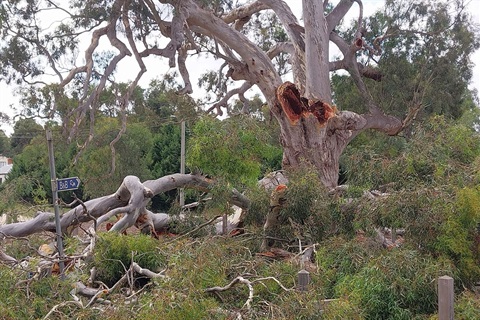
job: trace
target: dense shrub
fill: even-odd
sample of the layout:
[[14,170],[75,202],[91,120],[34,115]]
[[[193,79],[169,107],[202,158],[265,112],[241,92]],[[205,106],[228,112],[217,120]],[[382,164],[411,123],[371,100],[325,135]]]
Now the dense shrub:
[[480,187],[474,188],[465,188],[458,190],[452,210],[446,213],[445,219],[442,224],[438,237],[436,249],[439,253],[445,254],[453,260],[458,270],[458,277],[465,285],[469,286],[480,279],[480,231],[478,227],[480,223]]
[[455,319],[460,320],[466,320],[475,319],[479,317],[480,313],[480,298],[474,293],[469,291],[465,291],[456,298],[454,310],[455,314]]
[[394,182],[397,190],[404,188],[410,189],[418,185],[437,185],[453,184],[463,186],[471,182],[479,168],[472,170],[470,166],[480,154],[480,137],[473,129],[460,124],[454,124],[440,116],[433,116],[428,122],[416,125],[408,139],[399,137],[395,138],[380,136],[380,134],[364,133],[350,145],[342,156],[341,162],[347,176],[347,183],[368,188],[374,188]]
[[452,267],[449,262],[441,259],[435,260],[414,250],[404,249],[398,249],[383,254],[372,259],[356,273],[351,273],[342,278],[335,287],[335,294],[339,297],[343,297],[349,300],[361,310],[362,316],[366,319],[411,319],[415,316],[432,314],[436,311],[437,303],[435,281],[441,275],[453,275]]
[[[305,165],[295,170],[289,170],[287,174],[289,181],[284,197],[285,201],[279,213],[278,224],[272,232],[271,236],[283,239],[287,242],[302,240],[306,244],[320,241],[331,236],[342,234],[352,236],[354,235],[354,212],[353,207],[346,206],[343,200],[332,197],[328,195],[325,188],[321,183],[312,167]],[[258,225],[263,225],[266,216],[270,208],[270,192],[256,189],[250,192],[252,203],[249,216],[246,221]]]
[[138,263],[141,267],[156,271],[166,262],[165,257],[156,247],[158,242],[153,238],[142,234],[125,236],[117,233],[105,233],[101,234],[96,245],[94,256],[93,263],[97,270],[98,279],[111,286],[123,276],[130,266],[132,261]]
[[365,241],[353,240],[349,241],[339,237],[333,237],[322,243],[318,249],[316,255],[316,261],[319,269],[318,271],[322,276],[322,285],[328,298],[334,297],[334,291],[336,284],[345,277],[349,275],[355,274],[361,270],[366,264],[383,250],[379,245],[371,240],[365,239]]

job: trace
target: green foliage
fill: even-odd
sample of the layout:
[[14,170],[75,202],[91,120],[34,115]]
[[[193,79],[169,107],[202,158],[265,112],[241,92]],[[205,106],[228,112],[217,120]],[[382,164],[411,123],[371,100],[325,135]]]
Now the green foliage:
[[[197,117],[197,113],[199,109],[198,102],[188,95],[179,95],[178,92],[182,87],[177,81],[175,72],[164,75],[163,79],[155,79],[150,82],[149,86],[145,91],[145,106],[139,105],[135,106],[135,114],[144,122],[150,123],[152,127],[157,127],[173,121],[178,124],[182,120],[186,121],[189,123],[193,122]],[[154,115],[152,118],[151,111]]]
[[51,191],[50,176],[48,160],[48,152],[45,138],[38,136],[32,140],[30,144],[23,149],[23,152],[14,157],[14,165],[8,176],[7,182],[8,188],[14,188],[15,199],[23,199],[38,204],[44,204],[48,196],[51,197]]
[[25,239],[13,242],[5,247],[5,253],[13,257],[18,260],[20,260],[28,256],[35,256],[39,247],[45,243],[45,239],[37,236],[33,236],[28,239],[30,240]]
[[[325,189],[319,180],[315,170],[307,165],[296,170],[288,170],[289,183],[285,193],[285,201],[279,214],[279,224],[275,231],[275,236],[292,241],[299,238],[306,242],[316,242],[321,241],[332,236],[341,234],[349,236],[353,236],[354,230],[354,210],[336,199],[329,197]],[[257,191],[263,194],[254,196],[251,210],[253,215],[252,220],[260,222],[265,219],[265,217],[270,208],[269,198],[264,191]],[[251,193],[256,192],[254,188]]]
[[452,275],[451,267],[448,262],[440,259],[435,260],[414,250],[404,249],[397,249],[383,254],[371,260],[356,273],[345,276],[335,287],[335,292],[338,297],[345,297],[361,310],[361,315],[366,319],[410,319],[414,316],[427,315],[435,312],[437,305],[435,281],[438,277],[445,274]]
[[[159,288],[154,297],[144,297],[151,305],[150,308],[142,310],[138,316],[143,319],[156,319],[160,313],[163,319],[190,319],[202,318],[223,319],[214,311],[219,303],[211,296],[204,295],[203,290],[213,284],[218,285],[224,285],[227,281],[227,270],[232,264],[241,263],[242,258],[248,256],[248,251],[244,250],[240,252],[239,246],[224,246],[221,241],[212,245],[212,240],[205,239],[196,245],[192,245],[185,241],[179,241],[170,245],[163,245],[160,249],[164,252],[169,252],[169,276],[172,280],[159,283]],[[230,257],[224,260],[226,256]]]
[[250,208],[249,208],[247,216],[245,218],[245,225],[262,226],[265,222],[265,218],[270,208],[270,194],[261,187],[256,186],[247,189],[245,194],[251,202]]
[[[366,84],[375,101],[381,101],[382,107],[387,113],[401,117],[404,115],[406,108],[398,106],[411,106],[413,101],[421,102],[424,107],[417,118],[427,118],[433,115],[443,115],[450,119],[459,119],[465,111],[474,107],[473,100],[474,94],[469,90],[468,85],[472,78],[470,60],[462,58],[471,55],[480,45],[479,39],[472,27],[471,18],[465,10],[453,15],[452,12],[462,6],[461,1],[387,1],[385,7],[366,20],[368,30],[364,39],[369,43],[373,43],[378,35],[395,32],[397,36],[386,39],[382,42],[382,55],[374,61],[365,54],[359,58],[369,67],[383,74],[381,81],[366,80]],[[366,111],[359,94],[350,77],[342,75],[332,77],[336,103],[344,110],[362,112]],[[354,29],[358,27],[353,23],[351,28],[340,33],[348,39],[354,35]],[[423,30],[425,33],[411,32],[402,32],[399,30]]]
[[325,191],[313,168],[305,167],[298,170],[289,172],[289,182],[286,194],[286,203],[285,208],[281,211],[281,215],[284,220],[292,219],[297,222],[303,224],[310,215],[318,214],[318,210],[325,210],[325,201],[322,201],[325,193]]
[[29,274],[22,270],[13,270],[4,266],[0,266],[0,314],[3,319],[38,319],[44,317],[53,306],[61,301],[66,301],[70,299],[70,295],[71,287],[69,283],[56,277],[48,277],[29,282],[20,280],[28,280]]
[[125,273],[129,268],[132,261],[138,263],[141,267],[156,271],[165,264],[165,256],[156,249],[157,242],[152,237],[140,234],[126,236],[113,232],[111,233],[104,233],[99,237],[94,255],[93,266],[96,267],[99,280],[104,282],[110,286],[116,283]]
[[350,275],[358,273],[362,268],[368,264],[370,260],[381,253],[382,249],[371,240],[360,241],[354,240],[348,241],[340,237],[332,237],[323,242],[321,247],[317,250],[316,257],[316,261],[319,269],[319,273],[322,274],[322,285],[325,291],[327,297],[333,297],[335,288],[338,282]]
[[71,291],[71,287],[64,281],[58,277],[46,277],[36,281],[34,281],[31,286],[31,291],[32,296],[29,297],[31,302],[32,316],[33,318],[37,318],[41,317],[50,311],[54,304],[55,306],[56,301],[67,301],[72,296],[68,293]]
[[253,120],[246,117],[231,118],[222,121],[215,119],[205,117],[196,123],[192,130],[192,138],[190,139],[187,163],[192,168],[198,168],[204,173],[215,177],[222,178],[236,186],[241,185],[253,185],[262,174],[262,159],[271,159],[281,153],[275,146],[265,143],[268,139],[267,133]]
[[21,153],[24,148],[29,144],[32,139],[43,134],[45,132],[42,126],[36,123],[33,119],[28,118],[26,119],[21,119],[15,122],[14,128],[14,132],[10,138],[11,148],[13,154],[17,154]]
[[180,171],[181,135],[180,131],[181,131],[180,125],[176,124],[167,124],[160,127],[153,137],[153,146],[149,152],[151,157],[150,168],[151,172],[154,177],[161,177],[166,175],[176,173]]
[[[290,261],[281,261],[271,262],[257,258],[252,254],[251,247],[256,241],[248,236],[240,238],[227,238],[209,237],[194,241],[186,239],[161,246],[161,250],[169,253],[169,276],[171,280],[159,283],[159,287],[154,296],[144,296],[140,304],[150,303],[150,308],[143,309],[138,316],[143,319],[152,319],[153,314],[158,319],[158,314],[162,313],[162,319],[228,319],[232,314],[232,310],[237,310],[247,317],[253,319],[315,319],[318,315],[318,307],[317,303],[319,296],[317,290],[305,293],[292,291],[286,292],[279,287],[272,279],[253,283],[254,297],[250,312],[243,306],[249,295],[248,288],[243,284],[237,284],[230,289],[217,295],[205,293],[206,288],[226,285],[236,277],[242,275],[250,280],[254,280],[261,277],[273,276],[288,288],[293,288],[299,267]],[[321,289],[317,286],[318,276],[312,275],[312,288]]]
[[0,314],[7,319],[17,319],[20,317],[26,318],[27,316],[26,311],[23,305],[19,302],[23,300],[24,296],[22,292],[18,290],[15,290],[15,287],[17,274],[15,274],[13,270],[0,265],[0,294],[2,298],[0,300]]
[[[10,143],[9,136],[8,138],[3,130],[0,130],[0,155],[5,156],[10,156]],[[1,112],[0,114],[0,122],[1,120]]]
[[361,320],[366,319],[362,317],[361,308],[355,305],[347,299],[343,298],[339,298],[330,302],[325,306],[324,311],[322,315],[322,319],[329,320],[342,320],[346,319],[357,320]]
[[[347,171],[348,183],[354,184],[354,188],[379,188],[390,193],[387,197],[378,198],[374,200],[360,199],[356,202],[354,225],[356,229],[366,230],[374,226],[385,226],[405,229],[405,242],[435,256],[446,256],[454,262],[456,267],[455,275],[459,281],[468,286],[480,276],[478,267],[479,255],[478,245],[476,241],[479,218],[477,211],[480,205],[477,185],[479,181],[478,164],[480,157],[480,142],[478,133],[460,123],[453,123],[442,117],[432,117],[429,122],[422,125],[416,125],[408,142],[396,145],[393,152],[385,152],[383,139],[376,138],[367,146],[367,140],[352,145],[350,150],[344,155],[343,162]],[[359,197],[360,193],[353,196]]]
[[458,190],[453,210],[447,213],[438,236],[437,247],[438,252],[447,254],[454,262],[458,270],[458,276],[467,286],[471,285],[480,278],[480,239],[478,227],[480,224],[480,213],[478,209],[480,206],[480,187],[473,189],[466,188]]
[[387,226],[405,229],[405,243],[436,256],[445,256],[452,260],[456,268],[455,275],[457,280],[467,286],[471,285],[480,275],[480,269],[478,263],[480,256],[477,226],[480,220],[478,212],[479,202],[479,193],[478,188],[473,189],[465,188],[457,190],[453,188],[437,189],[410,190],[397,191],[383,199],[360,201],[356,210],[354,226],[365,230],[374,226]]
[[142,181],[150,177],[150,172],[148,168],[148,154],[151,149],[152,143],[152,135],[149,129],[141,124],[133,123],[128,125],[126,131],[114,145],[115,151],[115,171],[112,173],[112,150],[110,144],[118,134],[118,120],[114,118],[102,118],[96,120],[96,128],[97,132],[95,138],[88,146],[79,160],[74,174],[81,177],[84,193],[87,197],[97,197],[112,193],[117,189],[126,175],[137,175]]
[[456,298],[454,311],[455,315],[455,319],[462,320],[468,320],[477,318],[480,313],[480,301],[479,297],[474,292],[464,291]]
[[383,185],[395,183],[395,189],[407,188],[411,189],[415,185],[433,184],[438,185],[457,184],[461,186],[471,182],[473,173],[478,171],[475,167],[470,165],[480,154],[480,137],[473,129],[460,124],[456,124],[441,117],[436,116],[429,119],[429,121],[415,126],[409,141],[394,140],[376,135],[371,135],[363,137],[347,148],[346,152],[342,157],[342,164],[345,169],[348,183],[350,183],[368,188],[378,188]]
[[[108,299],[115,302],[115,307],[106,306],[101,313],[93,308],[82,309],[74,305],[59,306],[54,316],[79,319],[94,319],[102,317],[108,320],[137,318],[148,319],[183,319],[228,319],[236,310],[246,318],[255,319],[368,319],[426,319],[436,314],[436,279],[438,275],[453,275],[453,267],[448,260],[434,258],[419,251],[399,248],[388,252],[368,240],[361,241],[357,239],[349,241],[339,237],[329,239],[316,246],[316,264],[310,264],[311,283],[308,291],[284,290],[274,281],[270,279],[255,281],[260,278],[274,277],[289,289],[295,287],[300,266],[296,259],[270,260],[255,254],[258,249],[258,238],[253,234],[258,230],[252,229],[251,233],[232,238],[206,236],[199,238],[163,239],[157,240],[144,236],[124,236],[114,233],[102,233],[97,244],[93,265],[108,270],[118,269],[123,275],[124,269],[118,261],[125,258],[124,263],[128,267],[134,250],[134,259],[143,267],[148,267],[155,271],[155,266],[167,269],[167,278],[155,280],[137,296],[138,301],[132,301],[117,293],[109,294]],[[84,268],[85,273],[68,272],[65,281],[54,276],[30,281],[28,289],[17,280],[27,279],[29,272],[0,265],[0,313],[4,318],[19,319],[42,318],[54,305],[71,300],[70,292],[72,283],[87,277],[90,266]],[[466,292],[457,297],[455,313],[459,319],[471,319],[478,309],[478,297]],[[205,288],[226,285],[239,275],[253,282],[254,297],[249,311],[244,305],[250,294],[247,286],[240,283],[218,295],[206,293]],[[326,305],[322,301],[327,298],[338,298]],[[67,247],[76,247],[69,239]],[[147,256],[146,263],[139,260]]]

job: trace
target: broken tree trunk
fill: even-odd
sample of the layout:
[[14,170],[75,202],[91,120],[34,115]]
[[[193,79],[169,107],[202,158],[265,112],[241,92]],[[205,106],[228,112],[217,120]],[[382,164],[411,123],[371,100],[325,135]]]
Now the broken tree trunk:
[[344,111],[338,111],[336,107],[317,99],[307,99],[301,95],[295,84],[288,81],[277,87],[276,96],[278,102],[277,111],[282,130],[281,141],[284,150],[283,163],[284,169],[291,167],[299,167],[305,163],[311,164],[317,171],[320,181],[329,189],[336,187],[338,182],[340,156],[347,145],[354,136],[356,131],[362,129],[367,121],[361,116],[352,112]]
[[286,201],[285,194],[287,187],[286,185],[280,184],[272,191],[270,199],[270,209],[267,215],[265,224],[263,228],[264,230],[264,239],[261,246],[261,250],[266,251],[271,245],[270,240],[269,242],[268,236],[272,229],[277,226],[279,222],[278,220],[280,211],[283,207]]

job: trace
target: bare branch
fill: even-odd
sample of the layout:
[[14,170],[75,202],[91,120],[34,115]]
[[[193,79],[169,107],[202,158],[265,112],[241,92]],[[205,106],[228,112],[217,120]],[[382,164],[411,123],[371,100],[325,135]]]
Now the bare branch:
[[287,53],[293,55],[294,53],[294,47],[291,43],[287,42],[280,42],[282,43],[277,43],[272,46],[267,52],[268,57],[272,59],[277,56],[281,53]]
[[71,304],[75,305],[81,308],[83,308],[83,305],[78,301],[66,301],[56,305],[47,313],[43,319],[44,320],[50,319],[49,318],[50,316],[60,308]]
[[228,290],[234,286],[239,283],[245,284],[248,288],[249,289],[249,293],[248,298],[244,304],[247,308],[249,311],[251,308],[251,304],[253,300],[254,292],[252,282],[245,278],[241,276],[238,276],[227,285],[223,287],[218,286],[205,289],[205,292],[210,293],[227,291]]
[[287,292],[293,290],[287,288],[277,279],[273,277],[267,277],[255,279],[250,281],[242,276],[237,276],[237,277],[230,282],[230,283],[223,287],[217,286],[205,289],[205,292],[210,293],[216,293],[226,291],[234,286],[239,283],[244,284],[248,287],[249,292],[248,297],[246,301],[243,306],[250,310],[253,300],[254,295],[254,291],[253,284],[257,282],[262,283],[262,281],[271,280],[277,283],[280,287],[282,289]]
[[332,32],[335,28],[345,16],[348,12],[355,1],[356,0],[341,0],[334,8],[326,17],[327,25],[327,30],[328,32]]
[[0,262],[1,262],[8,265],[14,265],[18,264],[18,261],[14,258],[6,254],[1,250],[0,251]]
[[184,87],[177,93],[182,94],[191,94],[193,91],[192,85],[190,81],[189,74],[188,69],[187,71],[186,65],[187,49],[183,47],[178,49],[178,58],[177,56],[178,67],[180,74],[184,82]]
[[[233,96],[237,94],[240,96],[244,94],[246,91],[252,87],[251,83],[247,81],[245,81],[240,87],[233,89],[226,93],[222,99],[216,103],[206,110],[207,114],[208,113],[215,109],[217,110],[217,114],[221,116],[223,113],[220,108],[222,107],[226,107],[229,99]],[[241,97],[240,100],[242,99]]]
[[165,276],[163,273],[167,270],[164,270],[158,273],[156,273],[148,269],[143,268],[135,262],[132,262],[132,267],[134,271],[141,275],[143,275],[149,278],[165,278]]
[[238,7],[231,11],[227,14],[223,16],[222,17],[223,21],[228,24],[235,22],[237,21],[235,20],[241,20],[263,10],[268,9],[268,6],[260,1],[255,1],[255,2]]

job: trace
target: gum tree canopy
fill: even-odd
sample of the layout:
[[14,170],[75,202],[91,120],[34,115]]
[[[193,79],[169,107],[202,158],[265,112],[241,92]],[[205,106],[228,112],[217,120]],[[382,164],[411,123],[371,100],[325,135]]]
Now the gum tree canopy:
[[[25,102],[30,114],[60,120],[71,141],[81,125],[88,122],[93,127],[95,112],[102,108],[101,92],[115,82],[114,71],[126,68],[136,75],[127,89],[118,94],[118,114],[123,117],[129,110],[129,100],[134,88],[147,70],[158,70],[159,75],[166,72],[158,69],[158,58],[167,59],[170,68],[176,68],[183,79],[182,94],[190,94],[193,90],[188,68],[188,59],[194,60],[196,55],[209,55],[224,63],[217,71],[204,76],[199,82],[209,82],[209,87],[218,98],[208,111],[220,113],[235,94],[248,105],[243,93],[256,87],[263,95],[272,115],[280,125],[284,167],[295,167],[304,161],[314,166],[322,183],[329,188],[337,186],[340,155],[349,142],[363,130],[374,129],[395,136],[411,122],[421,107],[429,73],[423,70],[409,100],[396,107],[396,116],[386,114],[384,102],[375,100],[369,90],[369,82],[383,80],[379,68],[383,45],[396,38],[411,35],[410,40],[396,41],[406,53],[403,57],[411,63],[415,62],[408,52],[418,46],[433,46],[437,38],[447,38],[446,31],[456,28],[461,15],[451,16],[446,4],[417,1],[403,1],[404,15],[397,13],[397,21],[411,21],[403,25],[395,25],[395,20],[379,19],[376,30],[372,33],[363,16],[363,4],[361,0],[320,1],[304,0],[294,4],[302,6],[303,18],[299,21],[285,1],[275,0],[240,1],[222,0],[91,0],[85,1],[71,0],[68,6],[59,1],[5,0],[0,4],[3,42],[1,61],[1,79],[23,85]],[[341,106],[333,106],[330,73],[342,70],[349,73],[362,99],[362,112],[343,111]],[[340,24],[351,9],[356,19],[356,27],[349,32],[341,31]],[[332,47],[339,48],[340,57],[330,61]],[[429,12],[434,9],[445,14],[434,18]],[[287,74],[294,75],[289,82],[283,76]],[[459,11],[462,7],[460,2],[453,5]],[[386,5],[395,6],[393,2],[387,1]],[[94,133],[92,129],[87,144]]]

